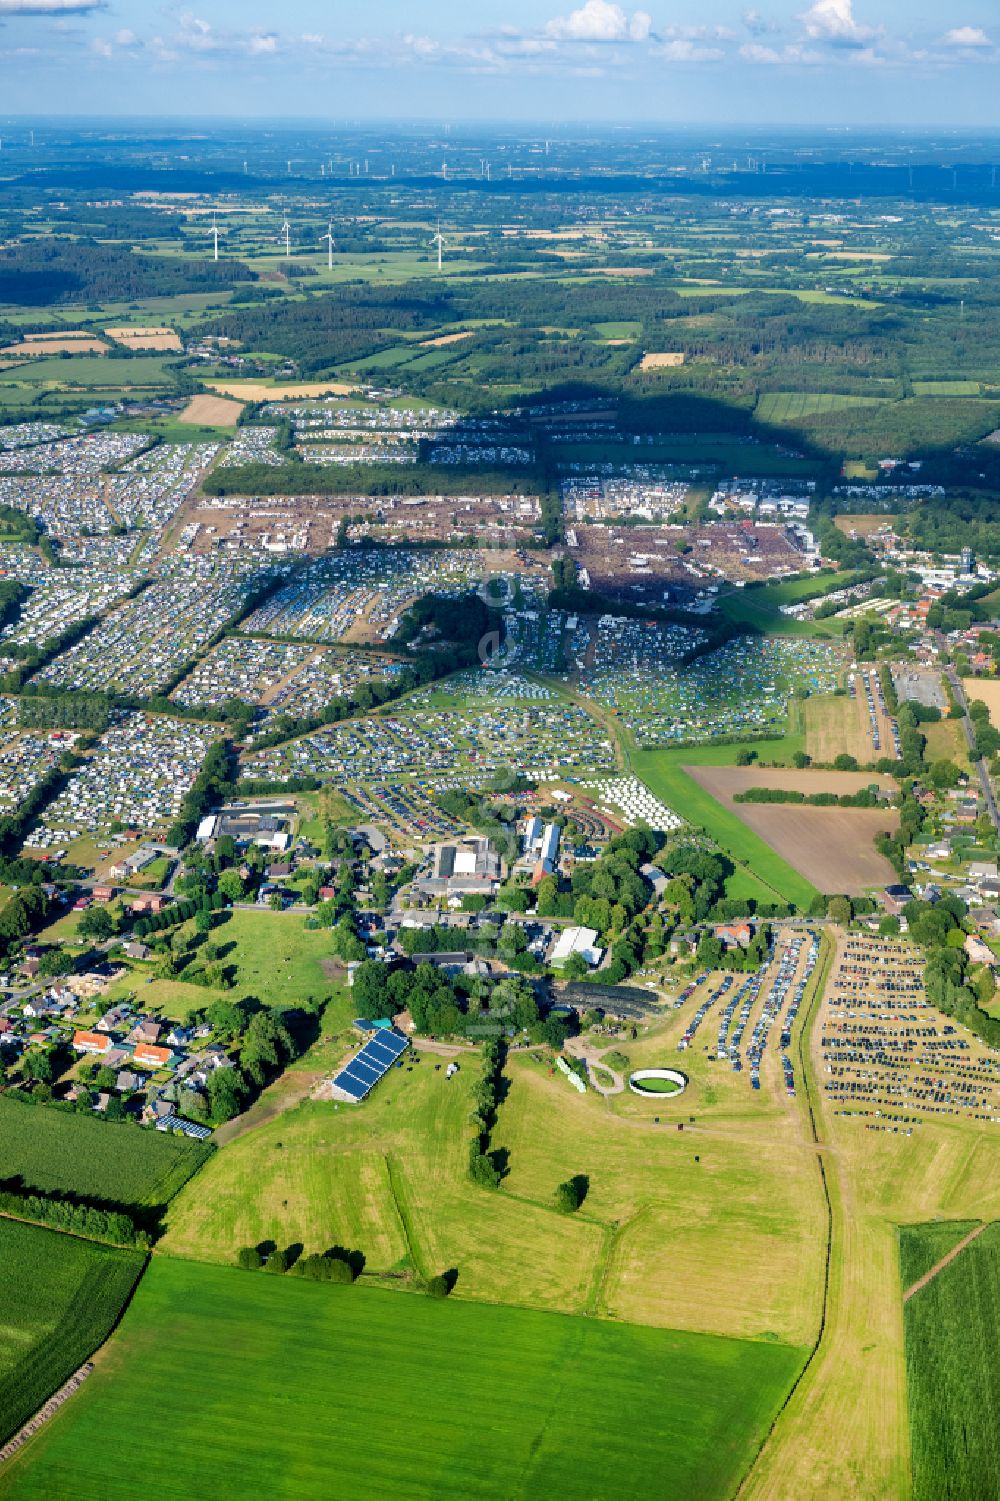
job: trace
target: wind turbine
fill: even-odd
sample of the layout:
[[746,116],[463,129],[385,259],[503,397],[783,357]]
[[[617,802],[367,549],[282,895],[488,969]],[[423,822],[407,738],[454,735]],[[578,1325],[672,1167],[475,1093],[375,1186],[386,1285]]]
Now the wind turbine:
[[281,232],[284,236],[285,244],[286,259],[290,257],[290,225],[288,220],[287,213],[283,209],[283,223],[281,227]]
[[217,262],[219,258],[219,232],[217,226],[216,215],[213,211],[213,219],[212,232],[214,244],[214,250],[213,259]]
[[443,267],[443,249],[445,242],[440,230],[440,224],[438,224],[437,231],[435,235],[430,242],[431,246],[437,246],[438,266],[439,273]]
[[333,267],[333,250],[335,242],[332,230],[332,219],[328,224],[328,230],[326,235],[320,237],[320,242],[326,242],[328,245],[328,269],[332,271]]

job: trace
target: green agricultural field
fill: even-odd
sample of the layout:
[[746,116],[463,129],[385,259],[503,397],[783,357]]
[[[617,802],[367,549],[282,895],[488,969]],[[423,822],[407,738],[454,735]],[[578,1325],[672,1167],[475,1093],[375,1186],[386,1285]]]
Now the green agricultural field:
[[633,321],[608,321],[597,323],[591,326],[590,332],[600,339],[605,340],[636,340],[642,332],[642,323]]
[[66,1235],[0,1218],[0,1261],[4,1278],[4,1303],[0,1323],[0,1444],[5,1443],[105,1340],[117,1321],[139,1277],[145,1259],[142,1254],[94,1244]]
[[979,397],[982,391],[981,383],[974,380],[918,380],[913,382],[914,395],[924,397]]
[[[508,1498],[589,1498],[631,1494],[637,1475],[653,1476],[675,1501],[713,1501],[730,1496],[797,1370],[801,1353],[784,1346],[687,1335],[514,1309],[315,1284],[156,1258],[124,1322],[113,1355],[0,1480],[0,1495],[19,1501],[117,1501],[134,1496],[136,1475],[156,1473],[156,1492],[166,1501],[187,1501],[207,1488],[221,1501],[251,1494],[298,1501],[324,1501],[333,1493],[370,1501],[393,1497],[502,1501]],[[130,1456],[126,1465],[109,1453],[109,1434]]]
[[[1000,1364],[997,1359],[996,1336],[1000,1321],[1000,1224],[992,1224],[906,1302],[904,1309],[907,1382],[913,1475],[913,1501],[978,1501],[1000,1494]],[[927,1227],[905,1228],[900,1235],[906,1261],[927,1261],[941,1244],[933,1225],[931,1247],[908,1250],[907,1241],[922,1239]]]
[[913,1285],[944,1257],[971,1231],[976,1228],[976,1221],[940,1220],[917,1226],[901,1227],[899,1234],[900,1278],[904,1291]]
[[164,369],[164,361],[161,357],[141,356],[125,359],[108,356],[71,356],[64,358],[44,358],[0,372],[0,385],[34,385],[52,382],[71,387],[78,386],[112,389],[143,387],[168,384],[171,376]]
[[0,1097],[0,1160],[3,1178],[20,1179],[27,1188],[44,1192],[60,1192],[126,1206],[163,1206],[202,1164],[211,1149],[198,1143],[128,1124],[117,1124],[41,1105],[30,1105]]
[[759,397],[755,413],[757,420],[763,422],[793,423],[803,416],[834,411],[845,407],[878,405],[886,397],[869,397],[830,393],[790,392],[766,392]]
[[[635,774],[669,806],[683,810],[685,818],[704,829],[737,864],[748,869],[758,881],[771,889],[773,900],[786,901],[806,910],[816,894],[815,888],[734,815],[684,772],[684,765],[734,765],[738,746],[707,746],[633,752],[631,762]],[[762,742],[753,746],[762,761],[790,755],[793,749],[802,749],[803,737],[796,735],[779,742]]]

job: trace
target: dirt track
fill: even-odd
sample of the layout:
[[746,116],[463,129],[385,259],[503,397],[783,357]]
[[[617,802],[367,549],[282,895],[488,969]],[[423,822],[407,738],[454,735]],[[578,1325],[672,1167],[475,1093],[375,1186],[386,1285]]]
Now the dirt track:
[[943,1257],[919,1279],[905,1291],[903,1301],[907,1302],[918,1292],[930,1282],[972,1242],[988,1228],[985,1223],[975,1228],[965,1236]]

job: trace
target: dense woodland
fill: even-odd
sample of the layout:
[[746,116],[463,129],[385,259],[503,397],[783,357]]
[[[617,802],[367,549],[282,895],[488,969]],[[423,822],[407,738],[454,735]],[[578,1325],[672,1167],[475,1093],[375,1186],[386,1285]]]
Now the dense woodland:
[[254,280],[254,272],[234,261],[140,255],[123,246],[48,237],[24,242],[0,251],[0,302],[22,307],[42,307],[71,300],[122,301],[228,288],[239,281]]

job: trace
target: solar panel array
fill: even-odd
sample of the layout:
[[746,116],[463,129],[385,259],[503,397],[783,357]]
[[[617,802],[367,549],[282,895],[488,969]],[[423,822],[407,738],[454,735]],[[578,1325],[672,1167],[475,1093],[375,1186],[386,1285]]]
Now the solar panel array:
[[393,1065],[409,1045],[409,1039],[394,1030],[382,1030],[370,1039],[360,1051],[333,1080],[334,1087],[342,1091],[355,1101],[361,1101],[378,1081]]

